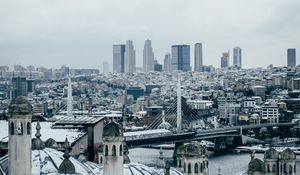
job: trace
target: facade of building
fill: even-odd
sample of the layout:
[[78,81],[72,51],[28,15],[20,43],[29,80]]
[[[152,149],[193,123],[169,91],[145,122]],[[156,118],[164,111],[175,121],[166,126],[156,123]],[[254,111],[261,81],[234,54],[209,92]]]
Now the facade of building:
[[164,71],[167,72],[171,72],[171,54],[166,54],[164,60]]
[[125,51],[124,64],[125,62],[124,68],[124,72],[127,73],[132,73],[136,72],[136,56],[133,44],[131,40],[127,40],[129,41],[126,41]]
[[173,45],[171,49],[172,51],[172,55],[171,66],[172,71],[180,70],[185,71],[189,71],[191,70],[190,63],[190,46],[188,45]]
[[287,66],[290,67],[295,67],[296,65],[296,50],[295,48],[291,48],[287,50]]
[[237,47],[233,48],[233,65],[236,65],[241,68],[242,66],[242,51],[240,47]]
[[279,123],[279,107],[278,109],[277,103],[273,102],[266,102],[262,107],[262,119],[268,120],[266,121],[269,123]]
[[203,56],[202,43],[196,43],[194,46],[194,71],[202,71],[203,61]]
[[225,52],[222,54],[221,61],[221,68],[227,68],[229,65],[229,52]]
[[143,72],[147,72],[155,70],[154,69],[154,54],[151,44],[151,40],[146,40],[145,43],[143,53]]
[[113,45],[113,72],[116,73],[124,73],[125,57],[125,45],[123,44],[119,45]]

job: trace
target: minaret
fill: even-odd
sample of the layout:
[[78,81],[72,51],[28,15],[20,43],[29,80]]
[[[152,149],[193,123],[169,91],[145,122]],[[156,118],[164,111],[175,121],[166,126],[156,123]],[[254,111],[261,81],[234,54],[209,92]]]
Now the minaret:
[[32,108],[29,102],[23,96],[19,96],[11,102],[9,106],[8,117],[9,138],[8,153],[9,174],[14,175],[32,175],[31,168],[32,157],[31,150],[32,143],[31,138],[31,128],[32,112]]
[[73,111],[72,107],[73,109],[72,102],[73,98],[72,95],[72,91],[71,76],[69,72],[68,77],[68,87],[67,102],[67,114],[68,116],[72,116],[72,109]]
[[117,123],[113,121],[104,126],[103,131],[103,150],[104,154],[103,165],[103,169],[104,175],[123,175],[123,160],[124,162],[123,156],[124,144],[123,146],[124,141],[123,132],[123,128]]
[[180,73],[178,73],[178,77],[177,90],[177,133],[180,133],[182,129],[182,118],[181,103],[181,78]]

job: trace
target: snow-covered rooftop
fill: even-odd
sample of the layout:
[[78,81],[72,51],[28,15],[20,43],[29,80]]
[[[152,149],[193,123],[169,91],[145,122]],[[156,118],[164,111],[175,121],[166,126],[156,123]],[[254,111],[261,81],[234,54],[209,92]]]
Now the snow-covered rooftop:
[[[51,128],[53,123],[51,122],[40,122],[41,128],[41,138],[44,142],[45,141],[50,138],[54,139],[57,142],[64,142],[66,138],[72,143],[73,142],[78,138],[82,136],[85,133],[75,129],[53,129]],[[8,122],[4,120],[0,120],[0,141],[5,142],[9,141],[8,140]],[[32,131],[34,131],[33,133],[35,133],[35,128],[37,123],[38,122],[33,122],[32,125]],[[32,134],[33,139],[35,137],[34,134]]]

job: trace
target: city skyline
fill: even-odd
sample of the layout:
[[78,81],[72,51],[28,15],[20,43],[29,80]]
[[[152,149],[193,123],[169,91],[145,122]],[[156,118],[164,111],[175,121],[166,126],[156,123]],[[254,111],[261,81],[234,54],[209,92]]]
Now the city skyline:
[[[1,64],[11,66],[15,64],[57,67],[64,65],[76,68],[101,68],[102,61],[108,61],[112,71],[112,61],[111,46],[116,43],[123,43],[127,40],[132,40],[135,44],[137,67],[141,66],[144,40],[148,38],[152,40],[152,46],[158,61],[163,63],[164,55],[170,52],[170,46],[176,44],[185,44],[192,45],[198,42],[203,43],[203,64],[218,67],[220,53],[224,50],[231,49],[236,46],[243,48],[243,68],[258,67],[265,67],[270,64],[277,66],[286,66],[286,48],[299,48],[299,31],[300,25],[297,21],[300,17],[298,7],[300,2],[292,0],[287,2],[279,1],[244,1],[230,0],[225,2],[213,1],[192,1],[188,3],[179,1],[161,1],[141,2],[133,0],[127,2],[117,1],[95,1],[85,2],[77,1],[68,6],[68,10],[57,5],[67,3],[58,1],[33,3],[33,1],[19,2],[10,1],[6,2],[0,2],[0,21],[1,25],[0,34],[0,54]],[[151,13],[151,9],[157,9],[155,13]],[[190,64],[194,66],[194,60],[192,59]],[[116,9],[115,3],[120,4]],[[193,51],[190,57],[194,58]],[[165,28],[160,26],[170,26]]]

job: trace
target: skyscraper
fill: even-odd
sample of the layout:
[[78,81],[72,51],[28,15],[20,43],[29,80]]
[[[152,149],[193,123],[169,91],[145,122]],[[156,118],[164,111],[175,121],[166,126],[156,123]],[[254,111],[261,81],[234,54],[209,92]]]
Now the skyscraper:
[[295,67],[296,65],[296,50],[295,48],[291,48],[287,50],[287,66],[290,67]]
[[109,63],[107,61],[103,61],[103,73],[108,73],[109,71]]
[[165,55],[164,62],[164,71],[169,72],[171,72],[171,53],[170,55],[169,53]]
[[200,71],[202,70],[203,62],[202,44],[200,43],[196,43],[194,46],[194,71]]
[[154,54],[151,44],[151,40],[146,40],[145,43],[143,53],[143,71],[146,72],[153,71],[154,69]]
[[172,48],[172,56],[171,65],[172,71],[176,70],[189,71],[191,70],[190,63],[190,46],[188,45],[173,45]]
[[227,68],[229,65],[229,50],[228,52],[224,52],[222,55],[221,60],[221,68]]
[[15,98],[19,96],[27,96],[28,92],[27,87],[27,82],[25,77],[13,77],[12,80],[13,90],[14,88],[13,98]]
[[136,71],[136,67],[135,54],[134,46],[133,45],[132,40],[128,40],[126,41],[125,52],[125,59],[124,63],[125,61],[124,72],[127,73],[132,73]]
[[236,65],[241,68],[242,66],[242,54],[241,56],[242,52],[242,51],[240,47],[236,47],[234,48],[233,49],[233,65]]
[[125,62],[124,64],[125,54],[125,45],[121,44],[122,45],[113,45],[113,72],[116,73],[124,73],[124,66]]

